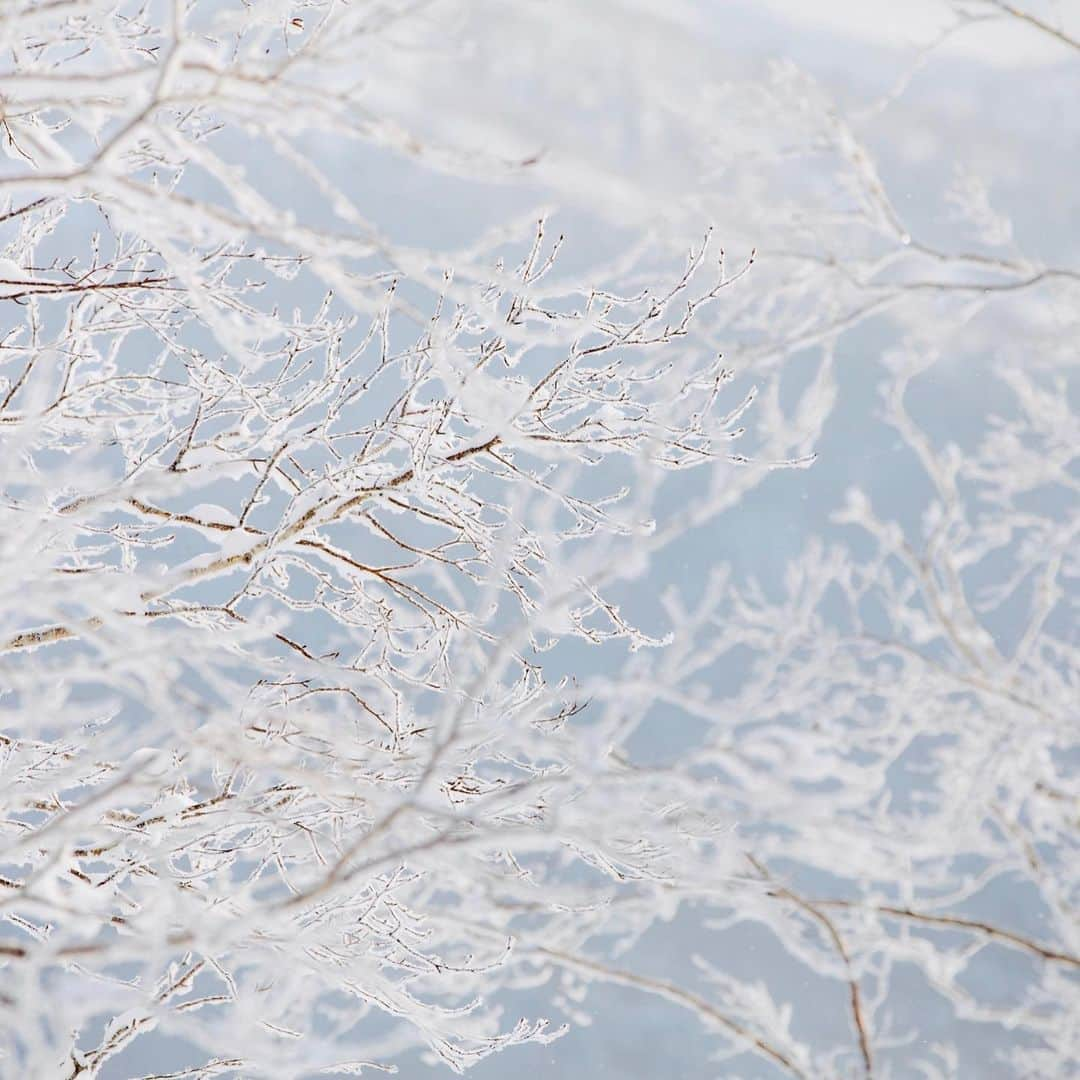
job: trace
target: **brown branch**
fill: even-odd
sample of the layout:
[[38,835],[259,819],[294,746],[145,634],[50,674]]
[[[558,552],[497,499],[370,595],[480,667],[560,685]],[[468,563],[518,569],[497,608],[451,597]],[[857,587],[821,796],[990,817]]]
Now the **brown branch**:
[[1002,0],[984,0],[990,5],[1020,20],[1025,22],[1042,32],[1075,49],[1080,50],[1080,41],[1030,13]]
[[7,221],[32,211],[52,201],[50,197],[45,196],[37,199],[16,209],[12,210],[0,215],[0,223]]
[[[210,522],[182,514],[175,514],[135,499],[128,499],[129,505],[147,514],[220,531],[242,530],[262,538],[248,550],[219,558],[204,566],[191,568],[174,584],[144,593],[143,599],[149,601],[159,599],[175,589],[242,565],[249,566],[260,556],[299,537],[308,529],[339,521],[354,509],[372,497],[401,486],[413,478],[415,470],[408,468],[382,484],[364,489],[335,506],[329,499],[314,506],[272,538],[261,531],[245,526]],[[0,654],[80,636],[79,631],[68,626],[58,625],[41,629],[21,632],[0,643]],[[447,455],[443,460],[448,463],[455,464],[475,455],[489,451],[500,442],[499,436],[492,436],[483,443],[466,447]],[[70,513],[85,506],[90,500],[78,500],[61,509],[60,513]],[[103,619],[96,617],[85,621],[83,629],[92,629],[102,626]],[[440,605],[435,604],[443,613],[459,622],[459,618]],[[363,567],[378,576],[386,577],[370,567]],[[299,540],[307,546],[318,547],[316,543]],[[320,512],[329,509],[329,513],[320,517]],[[132,612],[121,612],[125,615],[137,614]]]
[[[78,632],[65,626],[57,625],[51,627],[19,633],[8,639],[0,647],[0,652],[13,651],[77,637]],[[92,619],[88,624],[91,629],[101,625],[101,619]]]
[[171,279],[164,277],[148,277],[133,281],[106,282],[100,283],[61,282],[48,282],[36,280],[8,279],[0,279],[0,285],[26,286],[20,292],[4,294],[0,299],[18,302],[27,296],[48,296],[95,291],[136,289],[158,285],[166,285]]
[[857,1036],[866,1077],[870,1079],[873,1075],[873,1060],[858,980],[853,970],[849,952],[833,921],[819,909],[817,905],[783,886],[778,884],[765,867],[752,855],[747,853],[746,857],[760,875],[770,883],[770,893],[788,900],[804,911],[824,927],[843,963],[847,974],[852,1020]]
[[547,947],[537,946],[529,951],[546,957],[567,968],[573,968],[598,976],[608,982],[627,986],[657,995],[695,1013],[699,1018],[724,1028],[738,1039],[748,1044],[753,1051],[769,1059],[784,1068],[790,1075],[807,1080],[807,1075],[783,1051],[720,1011],[703,997],[666,981],[607,966],[596,961]]
[[863,904],[857,901],[838,899],[816,899],[811,903],[817,907],[864,908],[893,918],[907,920],[948,929],[964,930],[978,933],[1029,952],[1046,960],[1063,963],[1073,967],[1080,967],[1080,957],[1042,944],[1025,936],[982,921],[951,915],[937,915],[894,905]]

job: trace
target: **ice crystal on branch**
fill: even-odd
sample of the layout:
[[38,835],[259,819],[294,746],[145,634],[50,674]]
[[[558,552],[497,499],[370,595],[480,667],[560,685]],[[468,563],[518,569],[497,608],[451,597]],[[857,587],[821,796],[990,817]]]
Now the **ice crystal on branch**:
[[[465,252],[421,251],[390,243],[300,150],[293,124],[412,149],[409,136],[365,114],[353,80],[365,50],[383,47],[409,6],[132,4],[24,5],[0,24],[10,57],[1,85],[10,168],[4,174],[2,301],[11,321],[2,341],[4,770],[5,1058],[29,1075],[90,1075],[156,1030],[204,1050],[197,1074],[280,1075],[383,1067],[418,1045],[457,1071],[496,1050],[558,1033],[544,1018],[506,1023],[493,991],[544,964],[541,947],[570,932],[636,928],[610,908],[616,894],[648,898],[718,847],[713,800],[688,779],[641,776],[623,764],[618,718],[590,715],[572,680],[545,678],[541,652],[562,639],[649,647],[660,639],[621,612],[608,590],[675,534],[654,529],[652,505],[664,470],[731,467],[742,412],[721,359],[686,336],[694,319],[744,275],[706,234],[664,284],[639,287],[644,265],[633,255],[586,285],[560,272],[559,247],[544,219],[510,227]],[[273,201],[259,170],[231,156],[240,138],[259,141],[267,158],[299,169],[335,215],[316,226]]]

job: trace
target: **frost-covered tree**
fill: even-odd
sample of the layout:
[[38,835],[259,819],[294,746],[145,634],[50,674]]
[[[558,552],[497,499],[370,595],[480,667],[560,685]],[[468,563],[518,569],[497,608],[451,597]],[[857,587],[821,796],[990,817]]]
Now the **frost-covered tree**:
[[[832,517],[829,542],[814,538],[781,580],[745,581],[719,566],[708,588],[668,596],[669,624],[681,628],[670,648],[644,657],[634,686],[665,688],[640,702],[640,723],[698,726],[695,775],[719,791],[745,859],[738,885],[710,898],[696,943],[701,980],[693,995],[623,964],[606,974],[689,1007],[716,1035],[722,1061],[745,1053],[749,1038],[760,1060],[738,1076],[974,1076],[959,1044],[983,1041],[996,1076],[1066,1077],[1080,1065],[1077,712],[1080,667],[1076,631],[1080,591],[1076,348],[1080,269],[1027,250],[993,195],[994,177],[956,161],[940,202],[952,243],[925,235],[874,147],[896,150],[893,108],[946,44],[989,27],[1043,38],[1067,66],[1080,46],[1075,11],[987,2],[941,6],[941,31],[882,97],[843,104],[792,63],[777,64],[765,79],[716,85],[708,91],[712,109],[686,112],[700,185],[685,203],[730,224],[727,240],[751,234],[762,249],[752,291],[707,334],[723,350],[776,374],[757,406],[769,421],[780,419],[785,380],[806,384],[814,430],[828,432],[847,341],[859,331],[862,368],[875,373],[879,422],[895,433],[888,451],[906,462],[901,478],[922,513],[900,513],[882,452],[880,483],[869,470]],[[739,978],[724,951],[753,925],[764,927],[789,957],[794,988],[772,973]],[[799,1012],[816,993],[833,1003],[840,1033],[808,1029]],[[1024,201],[1039,199],[1045,177],[1025,172]],[[870,328],[890,343],[879,359],[866,356]]]
[[[29,1076],[296,1076],[388,1070],[418,1057],[454,1071],[587,1020],[589,982],[627,985],[691,1011],[737,1076],[957,1075],[957,1048],[895,1018],[910,979],[954,1018],[1006,1039],[1005,1076],[1062,1076],[1077,1065],[1076,656],[1076,270],[1025,253],[979,172],[958,165],[946,201],[962,240],[953,248],[924,237],[899,208],[872,144],[892,105],[947,42],[1001,21],[1075,51],[1075,30],[1043,11],[990,0],[942,3],[942,29],[888,95],[850,110],[789,62],[759,80],[697,83],[657,62],[658,18],[645,5],[203,0],[13,0],[0,10],[0,840],[0,1071]],[[921,470],[927,493],[920,523],[899,522],[858,489],[838,512],[844,543],[812,543],[780,583],[740,581],[722,565],[689,596],[655,586],[684,536],[730,512],[775,470],[807,465],[836,405],[843,335],[872,323],[890,326],[881,414]],[[547,211],[508,216],[460,243],[405,241],[367,205],[364,168],[377,152],[451,180],[540,184],[612,224],[596,248]],[[840,1038],[807,1037],[788,995],[764,978],[737,978],[714,940],[756,922],[835,1000]],[[944,353],[965,356],[1003,389],[982,435],[962,448],[925,429],[912,402]],[[696,966],[676,981],[638,970],[633,950],[650,928],[691,908],[703,921]],[[573,136],[535,107],[522,124],[509,94],[519,84],[539,98],[615,88],[627,106]],[[1041,920],[1038,934],[985,914],[981,899],[1010,887]],[[1002,317],[1020,328],[990,351],[982,343]],[[612,169],[589,139],[640,159]]]
[[[4,1068],[29,1076],[94,1076],[140,1040],[179,1036],[187,1075],[289,1075],[390,1068],[398,1055],[419,1045],[456,1070],[511,1044],[552,1037],[546,1021],[500,1016],[494,989],[546,976],[561,935],[632,930],[646,909],[612,907],[616,895],[648,900],[713,883],[729,870],[715,799],[689,776],[642,777],[619,752],[632,729],[618,713],[594,714],[571,677],[545,677],[544,654],[562,641],[660,645],[610,597],[690,522],[706,519],[772,466],[797,463],[782,435],[764,441],[755,460],[732,451],[752,395],[733,394],[724,360],[687,333],[696,316],[743,276],[707,234],[659,286],[644,285],[644,252],[632,248],[593,277],[562,273],[546,223],[512,223],[461,251],[426,251],[391,242],[298,145],[312,130],[427,155],[463,172],[520,166],[424,143],[366,108],[364,57],[405,45],[394,37],[416,5],[125,3],[10,5],[3,17],[2,337],[3,571],[3,1039]],[[666,470],[712,469],[713,498],[658,524],[651,510]],[[296,168],[328,214],[305,213],[268,195],[272,169]]]

